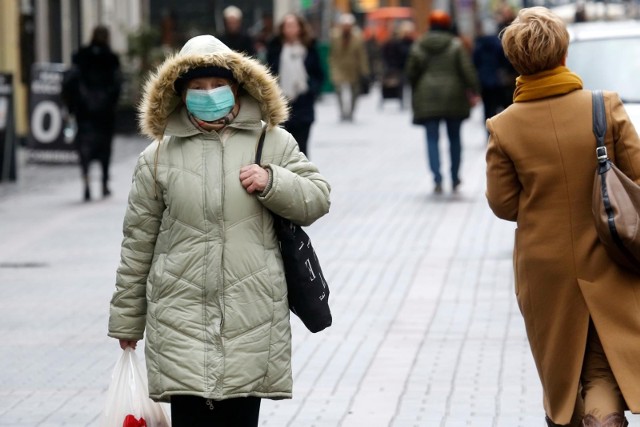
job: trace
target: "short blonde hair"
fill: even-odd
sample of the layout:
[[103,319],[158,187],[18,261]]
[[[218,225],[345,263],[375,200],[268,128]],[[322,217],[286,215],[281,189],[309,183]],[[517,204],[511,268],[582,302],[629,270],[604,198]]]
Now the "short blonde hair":
[[501,32],[502,45],[506,56],[516,70],[522,75],[529,75],[554,68],[562,64],[567,54],[569,42],[569,34],[565,24],[560,17],[543,7],[533,7],[520,10],[515,20]]

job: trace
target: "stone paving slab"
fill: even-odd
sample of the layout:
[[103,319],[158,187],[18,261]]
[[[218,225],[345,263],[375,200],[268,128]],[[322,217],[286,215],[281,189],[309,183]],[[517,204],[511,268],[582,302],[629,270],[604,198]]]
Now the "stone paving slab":
[[[318,105],[318,120],[311,131],[310,156],[333,185],[331,213],[308,229],[330,285],[334,326],[318,334],[311,334],[293,317],[294,400],[262,402],[261,426],[332,427],[458,427],[531,427],[544,426],[540,387],[513,292],[511,253],[514,225],[496,219],[488,209],[484,196],[484,131],[478,108],[463,126],[462,191],[452,195],[445,180],[445,194],[435,197],[427,170],[423,129],[410,125],[410,113],[389,102],[380,109],[376,90],[361,102],[354,123],[339,123],[334,97],[327,95]],[[136,155],[147,144],[143,139],[118,137],[113,168],[113,198],[82,204],[78,167],[22,166],[20,183],[0,186],[0,376],[0,427],[47,426],[97,426],[113,367],[120,353],[116,341],[106,336],[108,306],[118,261],[122,219]],[[446,141],[442,140],[443,172],[447,170]],[[639,417],[629,417],[633,426]]]

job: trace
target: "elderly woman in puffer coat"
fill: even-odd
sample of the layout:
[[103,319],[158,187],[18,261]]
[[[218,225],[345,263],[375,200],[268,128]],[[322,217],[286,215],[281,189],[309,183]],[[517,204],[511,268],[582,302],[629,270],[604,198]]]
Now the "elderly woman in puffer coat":
[[[309,225],[329,211],[330,185],[301,152],[290,134],[277,126],[288,118],[288,109],[275,79],[260,63],[230,49],[215,37],[206,35],[190,39],[178,54],[167,59],[147,82],[140,114],[142,132],[155,140],[138,158],[124,222],[124,237],[109,321],[109,336],[119,339],[122,347],[134,347],[146,331],[146,358],[151,399],[171,402],[172,426],[257,426],[261,398],[292,398],[291,339],[287,290],[282,261],[273,226],[271,211],[300,225]],[[264,125],[267,129],[261,165],[253,164],[256,145]]]

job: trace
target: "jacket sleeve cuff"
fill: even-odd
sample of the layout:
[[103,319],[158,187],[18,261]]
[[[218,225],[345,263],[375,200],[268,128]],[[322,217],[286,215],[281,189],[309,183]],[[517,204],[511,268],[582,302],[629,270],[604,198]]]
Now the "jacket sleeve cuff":
[[271,167],[267,165],[263,167],[265,168],[265,169],[268,173],[268,182],[265,188],[258,196],[264,198],[269,192],[272,189],[273,185],[273,173]]

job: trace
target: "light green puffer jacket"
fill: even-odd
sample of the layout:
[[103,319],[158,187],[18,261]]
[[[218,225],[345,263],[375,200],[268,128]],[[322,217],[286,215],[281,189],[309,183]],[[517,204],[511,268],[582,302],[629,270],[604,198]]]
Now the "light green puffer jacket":
[[[189,394],[217,400],[235,397],[254,396],[272,398],[290,398],[292,393],[291,360],[291,336],[286,284],[270,211],[307,226],[329,211],[329,184],[299,150],[291,134],[276,126],[287,118],[287,108],[276,81],[262,65],[246,56],[232,51],[212,36],[199,36],[189,41],[180,53],[168,59],[149,80],[140,110],[141,127],[144,133],[156,140],[140,156],[135,171],[124,223],[124,236],[114,295],[111,302],[109,336],[121,339],[138,340],[145,334],[150,397],[167,402],[172,394]],[[194,126],[173,87],[174,80],[187,69],[204,65],[217,65],[231,69],[242,88],[241,107],[237,117],[221,132],[204,133]],[[273,185],[262,195],[249,195],[239,181],[240,168],[253,162],[263,119],[269,125],[261,163],[270,169]]]

